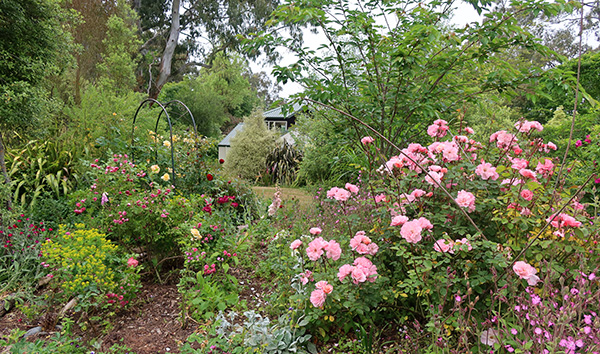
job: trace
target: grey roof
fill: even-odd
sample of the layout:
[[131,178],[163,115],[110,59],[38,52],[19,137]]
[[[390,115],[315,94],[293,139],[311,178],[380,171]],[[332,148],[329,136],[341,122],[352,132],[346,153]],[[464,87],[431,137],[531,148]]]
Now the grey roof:
[[243,129],[243,127],[244,123],[239,123],[218,145],[219,146],[231,146],[230,140],[239,132]]
[[302,109],[302,105],[297,103],[293,103],[292,111],[288,111],[286,116],[285,117],[282,113],[282,108],[280,107],[275,108],[268,111],[264,112],[264,117],[267,119],[284,119],[292,116]]

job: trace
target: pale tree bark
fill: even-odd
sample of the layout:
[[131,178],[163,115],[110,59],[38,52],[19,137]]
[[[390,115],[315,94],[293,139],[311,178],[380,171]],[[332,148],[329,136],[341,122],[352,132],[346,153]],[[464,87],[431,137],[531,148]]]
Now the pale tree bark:
[[162,87],[167,81],[171,73],[171,69],[172,61],[175,49],[176,48],[180,31],[180,0],[173,0],[172,6],[171,27],[169,37],[162,56],[159,75],[156,81],[155,91],[150,95],[156,99]]

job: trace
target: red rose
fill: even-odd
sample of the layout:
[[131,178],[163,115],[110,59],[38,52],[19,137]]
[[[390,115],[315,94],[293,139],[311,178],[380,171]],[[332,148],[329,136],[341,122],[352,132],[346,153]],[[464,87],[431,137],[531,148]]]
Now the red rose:
[[222,164],[224,163],[224,159],[219,159],[219,163]]
[[207,174],[207,176],[206,176],[208,181],[212,181],[213,179],[213,175],[211,174]]

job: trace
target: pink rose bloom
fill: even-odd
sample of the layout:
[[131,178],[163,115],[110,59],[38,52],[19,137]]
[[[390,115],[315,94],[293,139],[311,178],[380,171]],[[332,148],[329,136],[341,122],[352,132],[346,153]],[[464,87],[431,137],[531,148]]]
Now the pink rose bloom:
[[[354,267],[352,275],[354,284],[357,284],[366,280],[373,282],[377,279],[377,266],[373,265],[371,261],[364,257],[358,257],[354,262],[355,267]],[[365,280],[361,280],[362,278],[362,273],[364,273],[366,277]],[[360,272],[356,270],[359,268]],[[356,273],[356,278],[355,275],[355,271]]]
[[528,280],[528,285],[535,286],[539,280],[539,276],[536,276],[537,270],[532,266],[523,261],[517,261],[513,266],[513,271],[522,279]]
[[127,264],[130,267],[134,267],[138,266],[139,262],[135,259],[132,257],[128,259]]
[[359,192],[359,187],[358,187],[355,185],[348,183],[346,183],[345,186],[346,189],[350,191],[350,192],[355,194]]
[[412,243],[416,243],[420,241],[422,237],[421,234],[422,228],[420,223],[418,220],[415,220],[404,223],[400,231],[401,235],[407,242]]
[[297,239],[293,241],[290,246],[291,249],[294,250],[298,249],[302,244],[302,241],[298,239]]
[[522,198],[523,198],[528,201],[531,201],[534,195],[535,194],[531,191],[527,189],[523,189],[520,194]]
[[474,130],[470,127],[466,127],[465,130],[466,133],[469,134],[474,134]]
[[337,187],[333,187],[328,191],[327,192],[327,198],[331,198],[330,199],[334,198],[334,197],[336,193],[339,188]]
[[364,145],[366,145],[374,142],[374,139],[372,137],[368,136],[361,138],[361,143]]
[[309,230],[309,232],[313,235],[319,235],[322,231],[322,229],[318,227],[314,227]]
[[452,246],[459,246],[459,248],[463,245],[467,245],[467,248],[469,251],[472,250],[472,247],[470,243],[466,238],[463,238],[459,240],[458,239],[454,241],[454,245]]
[[309,270],[304,271],[306,272],[300,273],[301,284],[305,285],[311,280],[313,280],[313,275],[311,271]]
[[425,230],[429,230],[433,229],[433,225],[432,224],[429,220],[424,217],[421,217],[418,219],[415,220],[418,221],[421,228]]
[[573,227],[578,227],[582,226],[582,223],[578,221],[573,217],[564,213],[560,215],[562,217],[562,221],[564,225],[564,226]]
[[544,163],[538,162],[538,164],[536,168],[536,172],[537,172],[545,177],[547,177],[553,174],[554,169],[554,165],[551,159],[544,159]]
[[332,292],[333,288],[327,281],[320,281],[315,284],[315,287],[318,289],[324,290],[322,291],[326,294],[330,294]]
[[316,289],[311,293],[310,298],[310,302],[311,302],[313,306],[318,308],[323,306],[325,302],[326,299],[326,295],[324,291],[320,289]]
[[426,194],[426,192],[424,190],[420,189],[414,189],[410,194],[414,199],[419,198]]
[[472,193],[462,190],[458,192],[457,198],[455,198],[455,200],[460,207],[463,207],[468,208],[468,212],[473,212],[475,209],[475,197]]
[[443,253],[446,253],[453,248],[454,242],[450,240],[450,241],[444,239],[440,239],[435,242],[434,247],[433,247],[435,251]]
[[430,184],[437,188],[440,183],[441,185],[441,181],[444,175],[445,174],[433,171],[430,171],[425,177],[425,181]]
[[333,197],[337,200],[340,201],[346,201],[350,198],[351,194],[350,192],[342,188],[337,188]]
[[514,169],[519,170],[523,169],[528,167],[529,163],[529,161],[525,159],[515,158],[514,157],[511,161],[512,163],[511,167]]
[[368,245],[368,247],[367,254],[371,255],[375,255],[378,252],[379,248],[376,243],[372,243]]
[[379,203],[383,201],[384,202],[386,201],[386,197],[385,194],[380,194],[376,196],[375,195],[375,199],[376,203]]
[[341,283],[345,278],[347,276],[351,274],[354,268],[352,265],[348,264],[344,264],[344,265],[340,267],[337,276]]
[[531,215],[531,211],[530,209],[525,207],[526,208],[522,208],[520,214],[524,216],[528,216]]
[[522,169],[518,172],[523,176],[530,179],[535,180],[536,180],[536,175],[534,171],[527,169]]
[[552,150],[557,150],[557,146],[553,143],[552,142],[548,142],[547,147]]
[[475,173],[480,176],[483,180],[487,180],[489,179],[496,180],[499,178],[499,174],[496,172],[496,168],[490,163],[488,163],[482,162],[481,164],[476,167]]
[[391,225],[389,226],[397,226],[405,224],[408,220],[408,217],[407,217],[403,215],[397,215],[392,218]]
[[367,275],[368,275],[365,268],[361,267],[354,267],[351,274],[352,279],[354,284],[359,284],[357,283],[365,282],[367,279]]
[[342,251],[340,245],[335,240],[331,240],[328,244],[324,249],[326,250],[326,254],[327,258],[332,259],[335,261],[339,259],[341,255]]
[[310,242],[306,251],[308,256],[310,260],[315,261],[319,259],[324,252],[323,250],[327,243],[320,237]]

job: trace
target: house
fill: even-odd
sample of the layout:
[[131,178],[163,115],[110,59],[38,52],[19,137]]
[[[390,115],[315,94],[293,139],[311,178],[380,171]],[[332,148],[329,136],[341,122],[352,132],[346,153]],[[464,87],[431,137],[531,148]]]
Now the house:
[[[296,103],[291,107],[291,111],[284,116],[282,111],[282,107],[275,108],[268,111],[264,112],[265,122],[269,129],[278,129],[284,131],[286,131],[295,123],[297,114],[301,112],[303,107],[302,105]],[[239,123],[218,145],[218,158],[225,160],[228,151],[231,147],[231,140],[237,133],[243,129],[243,123]],[[287,137],[286,140],[290,140]]]

